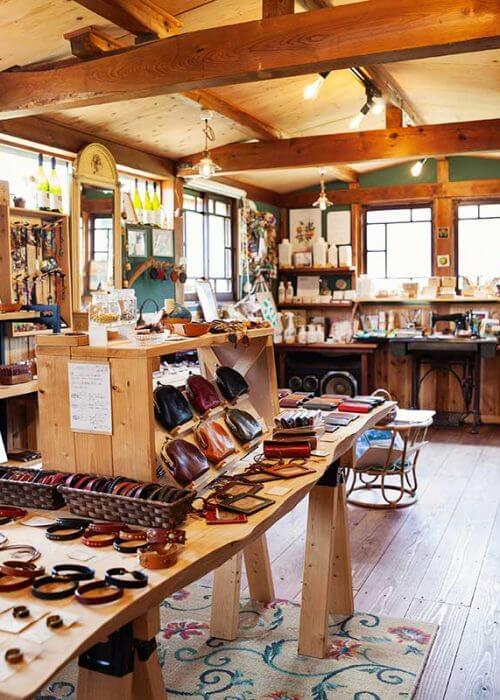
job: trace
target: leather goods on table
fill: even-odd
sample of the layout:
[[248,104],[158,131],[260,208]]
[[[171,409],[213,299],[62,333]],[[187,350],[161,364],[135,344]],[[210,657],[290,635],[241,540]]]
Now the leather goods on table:
[[235,451],[235,445],[230,435],[219,423],[214,420],[208,420],[201,423],[195,430],[195,437],[202,451],[209,460],[214,463],[220,462]]
[[336,400],[326,399],[322,397],[317,397],[304,402],[301,407],[305,409],[314,410],[326,410],[330,411],[335,409],[341,402]]
[[231,367],[223,366],[219,366],[216,370],[216,378],[217,384],[222,394],[227,400],[232,401],[248,392],[249,387],[248,384],[242,375]]
[[205,378],[199,375],[190,375],[187,380],[187,391],[189,400],[194,409],[200,414],[204,414],[209,410],[215,408],[221,404],[219,396],[213,384]]
[[258,420],[253,415],[246,411],[234,408],[227,408],[225,414],[225,419],[228,426],[233,434],[240,442],[245,443],[249,442],[262,434],[262,427]]
[[157,419],[164,428],[169,431],[187,422],[193,418],[193,414],[186,398],[179,389],[171,385],[160,385],[155,388],[153,395],[155,415]]
[[273,442],[280,442],[285,444],[289,444],[291,442],[295,443],[299,438],[301,442],[308,442],[311,450],[316,450],[318,441],[316,434],[312,433],[306,433],[308,434],[301,433],[300,436],[294,435],[284,434],[278,430],[273,432],[272,438]]
[[183,439],[177,439],[168,443],[166,447],[166,453],[171,465],[171,470],[174,477],[177,482],[184,486],[189,484],[208,470],[209,466],[206,456],[201,452],[197,446]]
[[310,456],[311,452],[311,446],[308,440],[285,441],[277,440],[265,440],[263,444],[264,456],[267,458],[277,458],[300,457],[306,458]]
[[362,395],[357,395],[352,398],[353,401],[367,403],[371,404],[375,406],[379,406],[384,404],[386,400],[384,396]]
[[346,401],[338,406],[338,411],[343,412],[359,413],[362,414],[369,413],[374,407],[373,405],[365,403],[352,401]]

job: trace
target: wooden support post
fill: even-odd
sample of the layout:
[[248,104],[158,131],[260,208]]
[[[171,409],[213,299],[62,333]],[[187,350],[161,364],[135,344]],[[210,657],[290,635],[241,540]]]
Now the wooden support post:
[[130,673],[122,677],[118,677],[95,672],[91,670],[79,667],[78,671],[77,692],[77,700],[96,700],[96,698],[118,698],[121,700],[131,700],[133,674]]
[[344,615],[353,615],[354,607],[350,542],[348,513],[345,490],[345,484],[341,483],[335,490],[337,494],[336,515],[334,525],[334,551],[332,559],[330,600],[329,613],[338,613]]
[[331,575],[333,563],[334,531],[337,503],[337,489],[329,486],[315,486],[309,496],[309,503],[301,610],[300,619],[298,651],[301,655],[324,659],[327,649],[329,608],[331,603]]
[[385,115],[386,123],[385,125],[387,129],[394,128],[399,128],[403,126],[403,114],[402,110],[394,105],[387,102],[385,110]]
[[[434,202],[434,223],[435,229],[433,233],[435,256],[433,267],[433,275],[446,275],[453,276],[455,272],[454,258],[455,248],[454,242],[455,238],[453,210],[454,202],[450,199],[441,197],[437,197]],[[445,186],[449,180],[449,161],[445,158],[437,160],[437,175],[438,183]],[[442,267],[437,265],[437,260],[440,255],[449,255],[449,266]],[[441,235],[448,233],[443,237],[439,236],[441,228]]]
[[239,607],[242,554],[239,552],[217,569],[214,574],[210,629],[210,633],[212,637],[228,640],[233,640],[237,638],[239,625]]
[[[137,653],[135,656],[132,691],[132,700],[144,700],[145,697],[149,700],[166,700],[167,697],[161,667],[159,661],[158,655],[155,649],[149,658],[142,662]],[[133,623],[134,638],[141,641],[147,641],[153,639],[160,630],[160,612],[158,606],[151,609],[146,613],[138,618]]]
[[275,599],[275,593],[268,548],[265,534],[264,534],[246,546],[243,552],[251,599],[263,603],[268,603]]

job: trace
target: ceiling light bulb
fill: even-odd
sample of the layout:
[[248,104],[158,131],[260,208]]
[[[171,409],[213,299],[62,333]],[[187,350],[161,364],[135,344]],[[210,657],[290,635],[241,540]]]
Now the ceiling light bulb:
[[214,175],[217,171],[221,169],[211,158],[209,154],[205,154],[200,160],[197,166],[198,173],[201,177],[205,178],[209,178]]
[[417,177],[422,173],[424,162],[423,160],[417,160],[411,168],[411,174],[415,177]]
[[379,115],[384,111],[385,107],[385,102],[382,97],[377,97],[375,98],[374,99],[373,104],[371,108],[372,113],[376,115]]
[[315,100],[318,96],[324,82],[325,82],[325,78],[322,74],[318,74],[315,80],[311,83],[306,86],[303,91],[303,98],[306,100]]
[[363,120],[365,115],[360,111],[352,118],[349,125],[350,129],[357,129],[361,124]]

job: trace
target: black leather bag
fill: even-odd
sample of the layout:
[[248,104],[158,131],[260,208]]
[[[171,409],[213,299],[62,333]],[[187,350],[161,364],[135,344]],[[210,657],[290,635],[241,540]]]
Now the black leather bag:
[[232,433],[240,442],[245,443],[249,442],[262,434],[263,430],[261,425],[253,415],[246,411],[234,408],[226,408],[225,419],[227,424]]
[[193,418],[193,413],[186,398],[179,389],[171,385],[158,385],[154,391],[153,395],[155,416],[161,425],[168,431],[170,431],[179,426],[187,422]]
[[216,382],[222,394],[227,400],[232,401],[238,397],[248,392],[248,384],[242,375],[231,367],[221,366],[216,368]]

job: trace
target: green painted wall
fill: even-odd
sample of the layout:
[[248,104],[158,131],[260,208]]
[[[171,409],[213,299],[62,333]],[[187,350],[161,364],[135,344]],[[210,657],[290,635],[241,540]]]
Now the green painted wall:
[[461,157],[457,156],[449,159],[449,177],[450,181],[455,181],[487,179],[496,179],[500,178],[500,160],[474,157]]

